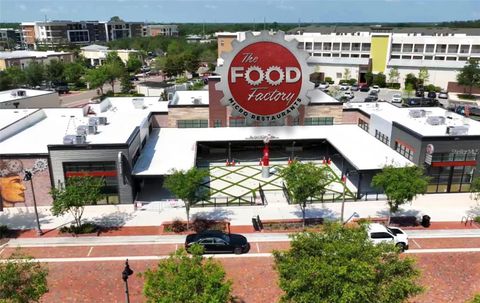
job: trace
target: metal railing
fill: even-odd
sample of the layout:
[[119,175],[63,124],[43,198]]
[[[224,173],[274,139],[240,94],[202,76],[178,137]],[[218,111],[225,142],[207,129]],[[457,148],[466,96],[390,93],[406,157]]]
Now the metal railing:
[[263,201],[259,200],[252,196],[232,197],[213,197],[205,201],[201,201],[191,206],[194,207],[218,207],[239,206],[253,206],[264,205]]
[[461,224],[465,223],[463,224],[466,226],[469,222],[471,227],[472,226],[474,221],[474,217],[470,215],[466,215],[468,216],[463,216],[461,220]]

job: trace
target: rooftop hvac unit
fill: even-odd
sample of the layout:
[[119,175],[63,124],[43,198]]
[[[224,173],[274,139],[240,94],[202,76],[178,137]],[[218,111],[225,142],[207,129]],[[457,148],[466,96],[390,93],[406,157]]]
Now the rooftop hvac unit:
[[74,135],[65,135],[63,138],[63,144],[75,144],[76,138],[76,136]]
[[200,97],[196,97],[198,98],[193,98],[193,103],[194,105],[198,105],[202,104],[202,98]]
[[99,123],[99,118],[97,117],[89,117],[89,121],[88,119],[89,123],[87,124],[92,125],[98,125]]
[[17,96],[22,97],[26,96],[26,91],[24,90],[17,90],[16,93]]
[[441,125],[445,124],[446,118],[442,116],[428,116],[426,120],[428,124],[433,125]]
[[451,136],[467,135],[468,133],[469,126],[465,125],[461,126],[448,126],[446,129],[446,134],[453,135]]
[[144,107],[144,99],[142,98],[133,98],[132,101],[133,104],[135,109],[143,109]]
[[75,138],[75,144],[86,144],[86,136],[82,135],[76,135]]
[[77,135],[85,135],[85,137],[88,133],[88,126],[84,125],[81,125],[77,127],[76,131]]
[[107,117],[98,117],[99,119],[99,124],[102,125],[106,125],[107,123]]
[[413,118],[419,118],[424,117],[426,116],[426,112],[425,110],[413,109],[411,110],[409,110],[409,116]]
[[93,125],[89,125],[88,128],[88,134],[96,134],[97,132],[97,125],[91,124]]

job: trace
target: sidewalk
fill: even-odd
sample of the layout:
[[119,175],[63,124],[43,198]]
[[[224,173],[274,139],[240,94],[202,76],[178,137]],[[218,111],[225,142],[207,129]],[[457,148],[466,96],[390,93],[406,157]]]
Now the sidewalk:
[[[156,229],[164,222],[178,219],[183,220],[187,219],[184,207],[156,209],[155,211],[147,210],[135,210],[134,205],[128,205],[112,205],[90,206],[85,208],[83,220],[97,223],[103,226],[116,227],[143,227],[146,234],[157,234]],[[274,203],[264,206],[235,206],[214,208],[210,207],[195,207],[191,209],[191,218],[198,217],[213,220],[229,220],[232,227],[239,226],[251,226],[251,217],[259,215],[262,220],[276,220],[297,219],[301,218],[301,212],[298,206],[285,203]],[[410,204],[404,205],[396,215],[404,215],[420,217],[427,213],[433,222],[452,222],[459,223],[471,208],[477,206],[477,202],[470,199],[468,192],[460,194],[433,194],[420,196]],[[35,228],[35,216],[32,208],[6,208],[0,215],[0,225],[4,224],[13,229],[26,230]],[[389,214],[386,201],[345,202],[345,220],[356,212],[361,218],[374,217],[385,217]],[[341,202],[312,204],[307,207],[307,217],[321,217],[325,219],[339,220],[341,210]],[[50,207],[39,207],[40,222],[43,230],[53,230],[70,223],[74,220],[69,214],[62,217],[54,217],[50,211]],[[475,213],[480,216],[480,206]],[[133,228],[129,230],[128,232],[136,233]]]

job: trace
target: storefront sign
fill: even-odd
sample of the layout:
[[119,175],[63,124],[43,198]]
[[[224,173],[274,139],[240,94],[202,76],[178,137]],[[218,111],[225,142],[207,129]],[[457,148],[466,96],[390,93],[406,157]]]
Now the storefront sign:
[[428,144],[426,147],[425,163],[429,165],[431,165],[433,156],[432,156],[434,152],[434,145],[432,144]]
[[479,150],[480,149],[452,149],[451,153],[459,155],[466,154],[478,154]]
[[224,92],[223,104],[231,107],[235,115],[243,116],[246,120],[264,122],[281,120],[289,115],[298,115],[298,108],[309,103],[307,92],[313,88],[313,84],[309,80],[309,76],[313,71],[306,63],[308,54],[297,48],[297,41],[286,42],[282,32],[272,35],[266,31],[255,37],[252,33],[246,33],[246,39],[241,42],[234,42],[232,51],[224,55],[224,64],[216,69],[221,76],[221,81],[216,87]]

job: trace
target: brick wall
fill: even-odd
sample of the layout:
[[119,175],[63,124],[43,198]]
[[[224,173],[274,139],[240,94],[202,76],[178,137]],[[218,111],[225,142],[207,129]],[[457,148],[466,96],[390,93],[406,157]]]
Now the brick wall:
[[169,108],[168,121],[168,127],[174,128],[177,127],[177,120],[192,120],[196,119],[207,120],[209,119],[209,107],[173,107]]
[[334,119],[334,124],[341,124],[343,119],[343,105],[310,105],[305,108],[305,111],[304,118],[317,117],[333,117]]
[[[468,86],[462,86],[455,82],[448,82],[447,92],[464,93],[469,93],[470,89]],[[472,94],[480,94],[480,88],[476,87],[473,87],[472,90]]]

